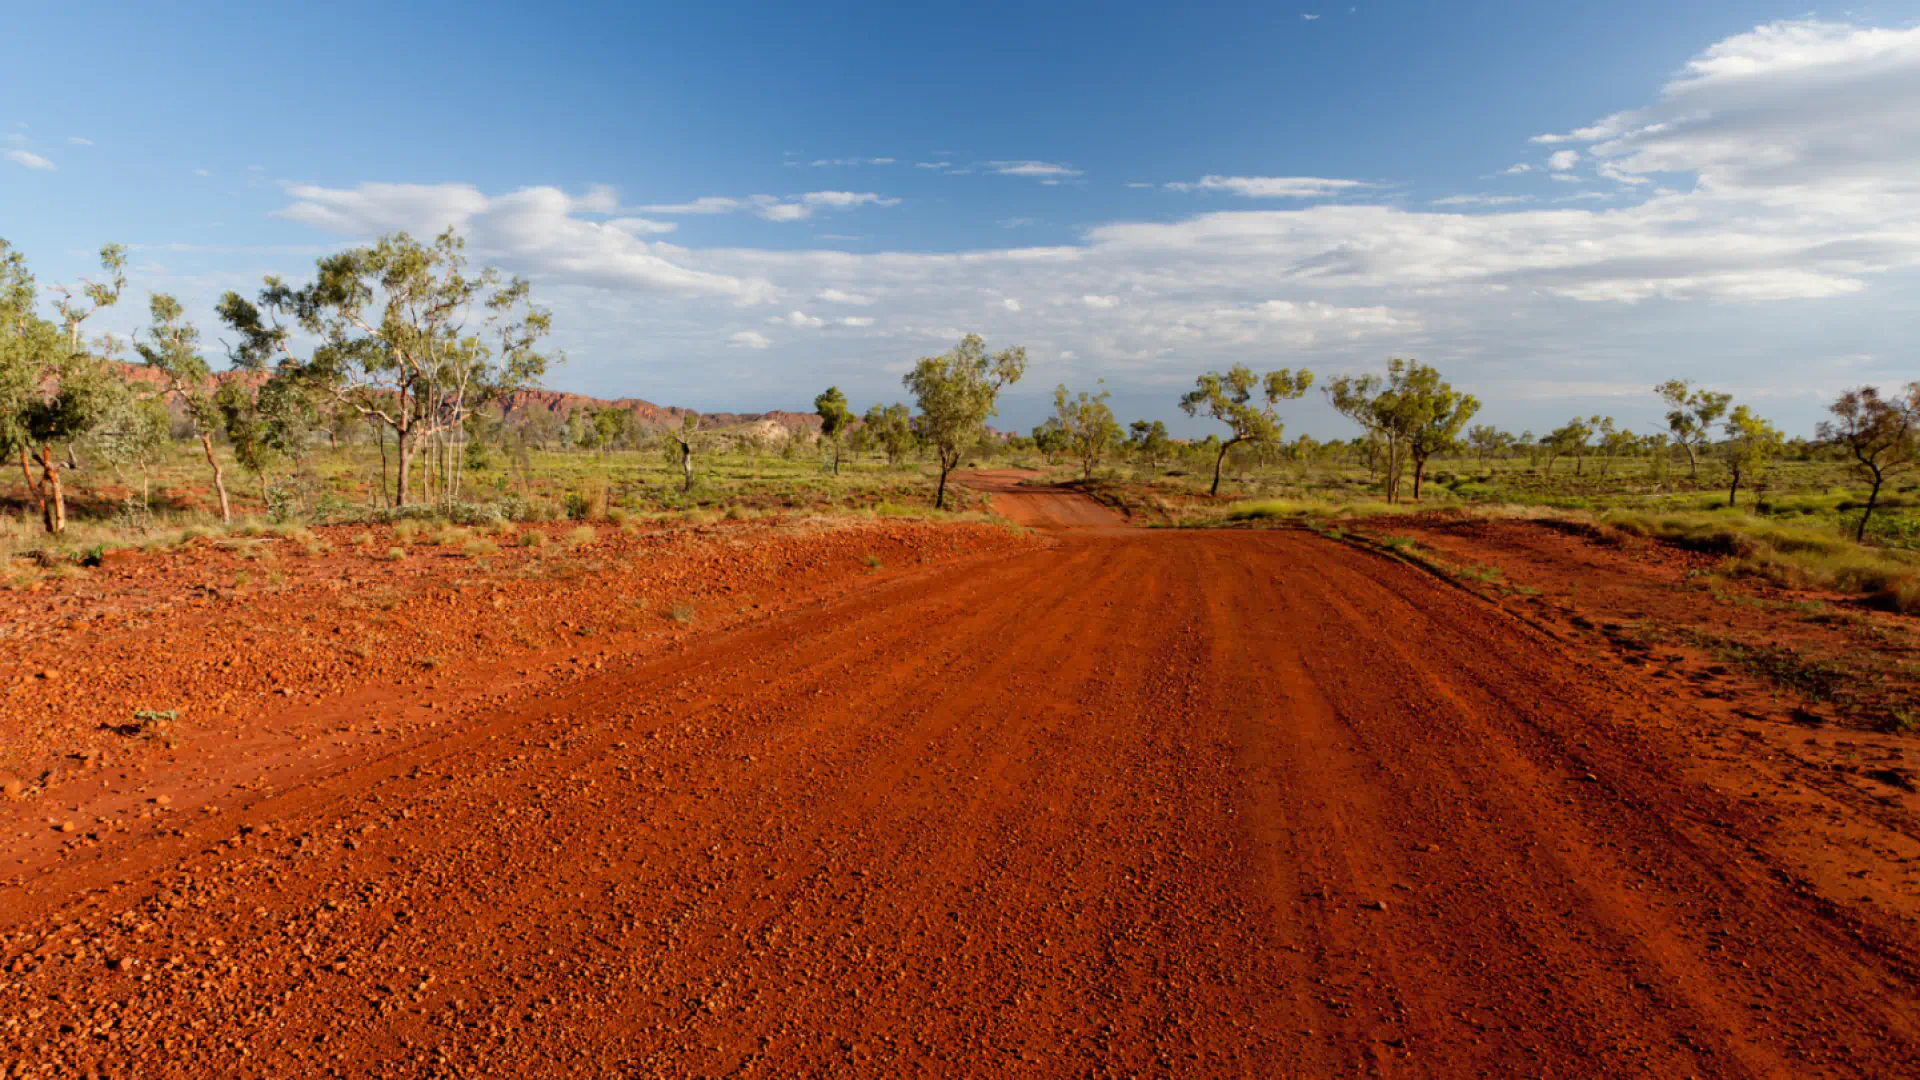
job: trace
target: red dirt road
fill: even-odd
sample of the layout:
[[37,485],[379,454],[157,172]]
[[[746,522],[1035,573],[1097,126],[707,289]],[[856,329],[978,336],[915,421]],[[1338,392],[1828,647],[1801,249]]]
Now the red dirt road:
[[1763,852],[1760,839],[1794,823],[1764,801],[1688,780],[1666,702],[1588,667],[1540,633],[1415,568],[1295,532],[1062,531],[1051,548],[932,568],[531,701],[384,762],[264,795],[188,824],[180,837],[107,851],[0,895],[0,1075],[263,1076],[1896,1076],[1920,1071],[1920,1005],[1910,924],[1825,898]]

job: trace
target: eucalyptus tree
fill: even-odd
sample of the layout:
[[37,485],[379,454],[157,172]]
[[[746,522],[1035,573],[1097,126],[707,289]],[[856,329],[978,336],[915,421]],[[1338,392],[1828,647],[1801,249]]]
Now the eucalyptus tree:
[[1512,434],[1489,425],[1474,425],[1466,434],[1466,443],[1474,449],[1482,469],[1486,467],[1489,456],[1502,454],[1514,445],[1515,438]]
[[[66,287],[56,286],[58,322],[38,314],[39,290],[22,254],[0,239],[0,453],[18,458],[29,493],[36,501],[47,533],[60,534],[67,527],[64,489],[53,451],[56,444],[69,446],[94,428],[111,405],[116,374],[104,360],[116,348],[109,337],[94,352],[83,344],[81,330],[86,318],[117,302],[124,288],[124,249],[114,244],[101,249],[101,264],[111,277],[105,282],[82,281],[83,306]],[[36,459],[40,475],[33,472]]]
[[[1311,387],[1314,377],[1311,371],[1282,369],[1258,376],[1246,365],[1235,365],[1225,374],[1210,372],[1197,378],[1195,388],[1181,397],[1180,407],[1189,417],[1203,414],[1228,426],[1231,435],[1221,442],[1215,455],[1213,479],[1209,494],[1217,496],[1223,462],[1228,451],[1238,444],[1271,445],[1280,439],[1284,428],[1275,411],[1280,400],[1297,400]],[[1254,404],[1257,392],[1263,404]]]
[[1389,358],[1386,375],[1341,376],[1331,380],[1325,389],[1330,405],[1362,427],[1367,438],[1385,449],[1384,486],[1388,503],[1398,502],[1402,477],[1409,463],[1414,467],[1414,497],[1418,499],[1427,462],[1435,455],[1455,447],[1461,429],[1479,409],[1478,399],[1456,391],[1432,367],[1411,359]]
[[107,463],[122,484],[130,483],[125,470],[136,470],[140,480],[140,510],[143,516],[151,511],[151,470],[163,461],[171,444],[172,419],[162,396],[137,394],[129,384],[118,380],[110,384],[100,421],[86,437],[86,445],[96,455]]
[[198,331],[185,317],[183,306],[168,293],[151,293],[149,303],[151,322],[145,332],[145,340],[135,339],[135,349],[147,367],[161,377],[164,396],[177,401],[201,446],[210,471],[223,523],[232,521],[231,501],[224,482],[224,470],[213,446],[213,435],[225,426],[216,398],[218,386],[200,348]]
[[1615,457],[1630,456],[1641,444],[1641,440],[1630,429],[1620,428],[1612,417],[1603,417],[1598,427],[1602,457],[1602,469],[1603,475],[1609,472]]
[[1561,456],[1572,456],[1576,463],[1576,476],[1582,472],[1584,456],[1590,448],[1590,442],[1601,419],[1597,416],[1585,418],[1576,417],[1548,434],[1545,438],[1547,453],[1546,472],[1550,475],[1555,458]]
[[1745,404],[1734,408],[1725,424],[1726,439],[1720,449],[1730,476],[1729,507],[1736,505],[1738,491],[1743,482],[1750,484],[1762,475],[1773,459],[1779,455],[1784,446],[1784,436],[1772,423],[1754,413]]
[[1385,403],[1388,420],[1405,441],[1413,469],[1413,499],[1420,499],[1426,463],[1435,455],[1456,448],[1461,429],[1479,411],[1480,403],[1474,395],[1456,392],[1433,367],[1410,360],[1403,365],[1396,361],[1389,361],[1388,397]]
[[1713,425],[1726,415],[1731,402],[1731,394],[1713,392],[1694,387],[1689,380],[1673,379],[1655,386],[1655,392],[1670,406],[1666,418],[1674,442],[1685,450],[1689,460],[1691,478],[1698,478],[1698,451],[1711,438]]
[[[219,304],[220,318],[240,336],[235,362],[263,371],[269,364],[343,406],[354,409],[394,433],[397,447],[395,506],[408,503],[412,465],[423,448],[430,493],[444,500],[458,497],[463,455],[452,452],[464,420],[475,410],[536,383],[553,360],[536,348],[551,326],[550,314],[532,303],[530,285],[520,278],[505,279],[491,266],[469,276],[463,241],[450,229],[426,245],[401,232],[318,260],[315,281],[297,289],[269,276],[255,304],[230,291]],[[293,350],[294,325],[320,342],[304,357]]]
[[1828,407],[1835,419],[1818,424],[1818,438],[1841,448],[1851,460],[1849,464],[1872,484],[1868,500],[1856,530],[1855,541],[1862,541],[1884,484],[1890,479],[1913,468],[1920,459],[1920,382],[1908,383],[1904,398],[1883,396],[1877,387],[1867,386],[1845,391]]
[[1069,436],[1058,416],[1048,418],[1032,429],[1030,437],[1034,449],[1041,454],[1046,464],[1052,467],[1057,456],[1068,449]]
[[[683,492],[692,492],[695,474],[694,458],[698,439],[700,415],[689,409],[684,415],[680,427],[666,427],[662,445],[669,462],[677,461],[683,473]],[[789,435],[789,447],[793,437]]]
[[939,478],[935,499],[935,508],[942,508],[949,474],[985,433],[986,421],[997,415],[998,394],[1007,386],[1016,383],[1024,375],[1027,364],[1026,350],[1018,345],[989,355],[983,337],[970,333],[949,353],[919,359],[902,382],[914,396],[920,412],[915,421],[921,436],[937,454]]
[[1120,443],[1124,435],[1108,403],[1111,394],[1105,390],[1091,395],[1083,390],[1076,397],[1070,396],[1065,384],[1060,384],[1055,391],[1055,416],[1066,436],[1068,448],[1081,464],[1084,478],[1091,479],[1096,466]]
[[910,410],[904,404],[896,403],[890,406],[872,405],[862,419],[863,430],[867,432],[869,438],[886,456],[889,466],[894,466],[912,450],[914,441]]
[[844,393],[835,386],[830,386],[827,390],[818,395],[814,402],[816,415],[821,418],[821,435],[831,452],[834,475],[839,474],[844,439],[855,420],[855,416],[849,407]]
[[1157,420],[1152,421],[1136,420],[1129,427],[1129,446],[1150,466],[1157,466],[1167,455],[1173,444],[1164,422]]

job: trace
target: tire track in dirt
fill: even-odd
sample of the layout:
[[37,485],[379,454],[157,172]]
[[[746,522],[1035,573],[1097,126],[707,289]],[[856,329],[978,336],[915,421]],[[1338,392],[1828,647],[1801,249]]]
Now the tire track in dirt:
[[1911,930],[1839,911],[1764,859],[1752,838],[1780,824],[1681,777],[1670,743],[1613,720],[1640,700],[1581,668],[1544,637],[1403,565],[1295,533],[1119,531],[1102,525],[1059,533],[1049,549],[919,572],[530,701],[441,740],[198,823],[185,850],[120,852],[94,870],[53,871],[0,903],[0,1062],[146,1076],[1001,1075],[1895,1075],[1920,1065]]

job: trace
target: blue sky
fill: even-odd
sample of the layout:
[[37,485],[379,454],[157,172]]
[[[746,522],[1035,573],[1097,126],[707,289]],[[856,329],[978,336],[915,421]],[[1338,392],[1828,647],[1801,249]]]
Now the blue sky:
[[[1179,420],[1173,402],[1197,373],[1234,362],[1354,372],[1401,354],[1433,362],[1487,402],[1486,419],[1519,430],[1598,411],[1643,429],[1658,421],[1651,383],[1678,374],[1730,389],[1797,431],[1811,428],[1823,397],[1854,383],[1918,379],[1914,268],[1920,257],[1920,3],[1819,11],[1771,3],[1487,3],[1026,5],[358,5],[12,5],[0,12],[0,235],[26,251],[44,281],[73,280],[108,239],[134,244],[133,301],[101,322],[124,333],[140,325],[147,289],[178,293],[211,332],[213,299],[274,272],[299,278],[319,254],[394,229],[463,228],[476,254],[533,279],[570,360],[548,379],[557,388],[715,409],[803,408],[830,381],[861,405],[900,398],[900,371],[970,329],[1031,349],[1032,370],[1002,411],[1008,427],[1036,423],[1054,384],[1108,385],[1120,414]],[[1342,424],[1312,398],[1287,410],[1294,431],[1339,435]]]

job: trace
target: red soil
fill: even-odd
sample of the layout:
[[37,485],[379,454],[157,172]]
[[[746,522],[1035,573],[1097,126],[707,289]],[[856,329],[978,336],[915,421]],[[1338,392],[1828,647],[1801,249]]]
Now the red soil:
[[[657,651],[616,651],[563,690],[494,689],[391,748],[159,817],[161,833],[107,832],[26,867],[0,898],[0,1066],[133,1076],[1169,1075],[1895,1076],[1920,1069],[1914,923],[1881,903],[1837,900],[1770,841],[1819,817],[1860,817],[1844,799],[1773,798],[1781,764],[1703,741],[1689,691],[1592,658],[1537,627],[1407,564],[1296,532],[1091,530],[863,579],[836,597]],[[1061,515],[1050,499],[1000,487],[993,504],[1018,520]],[[1911,828],[1902,855],[1874,855],[1872,871],[1913,885]]]

